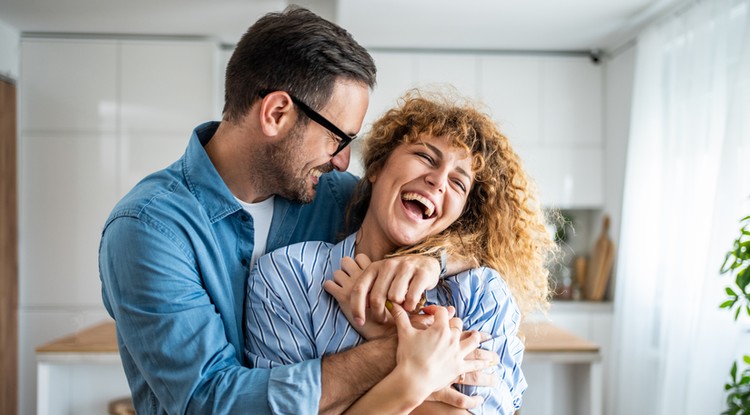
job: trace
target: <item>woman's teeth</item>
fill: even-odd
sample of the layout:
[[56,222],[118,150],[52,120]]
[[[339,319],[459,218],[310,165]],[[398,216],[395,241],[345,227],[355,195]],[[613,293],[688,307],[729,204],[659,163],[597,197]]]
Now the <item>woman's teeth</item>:
[[431,217],[435,210],[434,204],[428,199],[424,197],[419,194],[412,192],[406,192],[401,196],[403,200],[411,200],[415,201],[419,203],[423,206],[423,217],[427,218]]

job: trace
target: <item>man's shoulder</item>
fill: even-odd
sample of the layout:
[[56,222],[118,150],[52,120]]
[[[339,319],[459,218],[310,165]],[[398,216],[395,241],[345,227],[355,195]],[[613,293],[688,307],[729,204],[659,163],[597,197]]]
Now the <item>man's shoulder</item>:
[[149,217],[166,219],[172,217],[190,215],[200,208],[196,199],[176,170],[176,165],[167,168],[148,175],[132,188],[114,207],[105,224],[105,228],[113,221],[119,218],[126,217],[141,219]]
[[[318,194],[313,203],[328,203],[334,201],[345,206],[350,200],[359,178],[348,172],[340,172],[335,170],[321,176],[318,187]],[[330,196],[319,193],[330,193]]]

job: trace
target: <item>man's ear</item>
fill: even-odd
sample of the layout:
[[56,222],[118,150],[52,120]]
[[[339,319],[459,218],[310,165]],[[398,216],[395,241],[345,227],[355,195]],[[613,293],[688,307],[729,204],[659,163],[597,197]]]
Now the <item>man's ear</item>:
[[281,91],[275,91],[270,93],[261,99],[259,112],[260,124],[262,130],[265,135],[273,137],[278,136],[281,132],[290,130],[296,120],[293,109],[294,105],[288,93]]

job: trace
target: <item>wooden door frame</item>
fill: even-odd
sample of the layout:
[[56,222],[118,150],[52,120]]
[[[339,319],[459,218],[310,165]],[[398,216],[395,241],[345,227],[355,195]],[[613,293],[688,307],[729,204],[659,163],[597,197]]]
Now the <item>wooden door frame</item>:
[[0,75],[0,352],[0,414],[18,414],[18,242],[17,193],[17,159],[16,98],[16,87],[14,81]]

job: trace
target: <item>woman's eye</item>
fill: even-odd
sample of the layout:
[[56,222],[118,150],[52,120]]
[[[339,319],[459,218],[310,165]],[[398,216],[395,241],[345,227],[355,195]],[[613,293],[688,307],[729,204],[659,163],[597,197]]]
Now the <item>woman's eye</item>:
[[419,152],[421,153],[416,153],[417,155],[418,156],[426,160],[431,164],[434,164],[434,160],[433,159],[429,154],[423,153]]
[[467,191],[466,190],[466,187],[462,181],[458,180],[454,180],[455,185],[463,192]]

